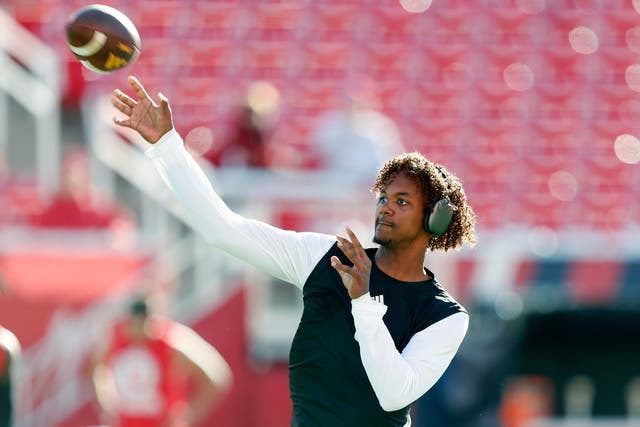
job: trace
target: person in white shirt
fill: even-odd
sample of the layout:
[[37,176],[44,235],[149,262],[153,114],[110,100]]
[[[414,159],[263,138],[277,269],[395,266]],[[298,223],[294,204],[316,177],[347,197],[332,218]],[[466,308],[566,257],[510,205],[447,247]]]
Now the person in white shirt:
[[446,291],[424,264],[427,251],[456,249],[466,243],[475,244],[475,215],[468,203],[460,181],[443,166],[428,160],[418,153],[405,153],[390,159],[381,169],[374,186],[377,198],[374,240],[379,246],[365,249],[348,227],[345,236],[283,230],[259,221],[245,218],[233,212],[218,195],[202,170],[185,149],[180,135],[174,130],[169,100],[159,93],[157,103],[134,76],[128,79],[135,93],[133,98],[116,88],[111,104],[126,117],[114,118],[115,124],[136,130],[150,145],[146,153],[169,188],[188,212],[192,226],[211,244],[245,261],[262,271],[301,289],[304,301],[303,314],[291,347],[289,365],[290,394],[293,406],[291,426],[347,427],[410,426],[410,405],[426,392],[441,376],[458,350],[468,328],[468,313]]
[[388,159],[405,151],[399,129],[393,120],[382,112],[372,91],[368,89],[366,84],[361,84],[354,88],[347,89],[342,95],[342,104],[339,108],[327,111],[318,118],[311,130],[310,140],[319,156],[320,166],[323,170],[333,172],[350,179],[356,184],[371,185],[376,174]]

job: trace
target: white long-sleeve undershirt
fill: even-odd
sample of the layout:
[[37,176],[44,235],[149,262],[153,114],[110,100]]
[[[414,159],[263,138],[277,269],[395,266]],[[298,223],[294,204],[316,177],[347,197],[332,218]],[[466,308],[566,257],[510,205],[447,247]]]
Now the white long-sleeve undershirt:
[[414,335],[400,354],[396,349],[393,340],[383,321],[387,308],[384,304],[374,301],[368,293],[352,301],[352,311],[355,327],[355,339],[359,342],[361,359],[366,372],[382,408],[388,411],[398,410],[413,402],[431,388],[442,375],[455,355],[466,333],[468,326],[468,315],[463,312],[456,313],[441,320]]
[[[233,212],[216,193],[203,171],[184,147],[181,137],[175,130],[170,130],[146,152],[162,178],[188,213],[193,227],[212,245],[222,249],[264,272],[277,278],[293,284],[301,289],[317,263],[336,241],[335,236],[317,233],[302,233],[280,229],[259,221],[247,219]],[[391,336],[382,319],[388,307],[372,300],[368,293],[352,301],[352,311],[355,327],[355,338],[359,343],[361,360],[380,404],[384,410],[391,411],[406,407],[431,388],[444,372],[456,353],[468,329],[468,314],[456,313],[430,326],[414,335],[401,353],[396,349]]]

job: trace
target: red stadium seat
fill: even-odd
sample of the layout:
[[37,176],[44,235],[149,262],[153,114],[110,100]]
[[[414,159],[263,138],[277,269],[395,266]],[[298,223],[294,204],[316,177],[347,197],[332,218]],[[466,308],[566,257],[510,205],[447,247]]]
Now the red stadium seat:
[[[361,31],[356,35],[358,41],[364,42],[369,45],[366,41],[383,44],[398,44],[411,45],[415,35],[420,27],[428,24],[432,18],[430,14],[415,14],[407,13],[402,7],[398,7],[397,4],[380,2],[376,8],[372,8],[371,13],[367,15],[367,24],[370,25],[367,32]],[[362,13],[358,15],[364,17]]]
[[579,216],[579,210],[577,205],[573,203],[556,200],[551,195],[522,193],[520,197],[513,201],[518,205],[518,211],[514,218],[516,222],[533,226],[542,226],[557,230],[576,225],[576,220]]
[[185,39],[177,53],[179,58],[179,67],[180,77],[190,77],[199,78],[204,77],[225,76],[240,68],[239,57],[240,53],[236,47],[228,41],[209,40],[199,39]]
[[566,167],[571,161],[580,162],[581,147],[588,139],[590,135],[587,131],[550,132],[546,129],[538,127],[534,127],[531,132],[527,141],[522,145],[522,152],[528,163],[532,163],[538,165]]
[[593,84],[599,69],[601,68],[601,60],[592,55],[581,55],[569,50],[561,53],[554,51],[547,51],[540,57],[535,70],[536,82],[536,90],[541,90],[544,95],[558,97],[564,95],[570,95],[578,93],[584,93],[584,88]]
[[599,80],[600,86],[612,91],[615,90],[622,92],[630,90],[626,78],[626,71],[629,66],[638,63],[637,56],[633,54],[630,50],[624,48],[620,49],[614,49],[604,50],[599,56],[602,62],[602,66],[600,70]]
[[325,81],[317,81],[310,79],[302,79],[283,88],[283,94],[286,103],[285,108],[289,109],[289,114],[299,114],[306,115],[311,118],[331,109],[338,108],[342,105],[344,101],[342,89],[336,81],[329,80]]
[[435,14],[439,19],[456,18],[463,15],[472,14],[470,15],[477,14],[481,9],[481,3],[475,2],[471,3],[467,0],[449,0],[445,2],[433,2],[429,9],[429,12]]
[[558,96],[552,93],[554,85],[550,85],[544,90],[538,91],[532,116],[532,121],[542,130],[547,133],[567,133],[583,129],[585,125],[582,109],[585,104],[579,93],[575,95],[566,93]]
[[634,191],[637,184],[637,171],[635,166],[621,163],[612,152],[609,156],[604,156],[600,157],[594,156],[586,159],[584,165],[587,172],[584,178],[584,182],[589,193],[593,193],[603,197],[629,194]]
[[424,125],[423,121],[426,118],[416,117],[410,121],[404,121],[405,125],[400,128],[408,137],[403,139],[406,150],[418,150],[434,160],[439,161],[447,165],[460,164],[465,164],[460,154],[464,149],[468,141],[473,139],[473,134],[468,128],[452,126],[436,130]]
[[237,74],[244,75],[252,79],[271,80],[281,78],[289,73],[297,74],[301,67],[299,59],[302,53],[298,51],[295,44],[290,41],[261,41],[246,42],[239,53]]
[[353,53],[352,48],[347,44],[340,42],[316,42],[316,43],[305,45],[303,58],[302,76],[306,78],[330,81],[344,81],[347,75],[347,67]]
[[248,30],[247,38],[268,41],[285,41],[304,40],[310,37],[313,37],[307,24],[313,20],[311,15],[306,8],[298,7],[288,7],[284,6],[280,3],[274,3],[256,2],[255,4],[251,4],[252,16]]
[[463,180],[463,184],[470,204],[477,218],[477,228],[483,232],[493,231],[509,225],[515,220],[519,221],[518,210],[511,199],[505,195],[493,195],[480,191],[476,191],[475,185],[469,185],[469,180]]
[[495,131],[502,131],[510,128],[517,129],[522,132],[529,126],[529,122],[534,122],[535,106],[534,99],[531,94],[512,91],[491,91],[486,88],[477,88],[475,92],[475,96],[469,96],[471,102],[475,101],[472,108],[473,114],[473,121],[480,129]]
[[359,5],[353,2],[345,2],[339,3],[333,2],[318,4],[311,2],[310,15],[314,19],[310,19],[305,23],[308,25],[311,38],[314,42],[331,43],[346,43],[354,40],[354,30],[359,25],[363,25],[367,28],[367,21],[369,17],[366,10]]
[[[532,52],[524,51],[514,55],[509,49],[501,50],[497,48],[483,50],[479,55],[475,78],[477,87],[488,93],[499,95],[515,94],[519,92],[525,92],[528,90],[535,90],[537,82],[535,79],[535,70],[539,68],[539,56]],[[511,66],[516,64],[522,64],[530,68],[531,73],[529,76],[517,74],[515,83],[523,85],[520,91],[518,86],[510,87],[507,82],[505,71]],[[531,86],[523,86],[528,84]]]
[[213,2],[199,1],[189,2],[188,11],[188,26],[185,32],[185,39],[196,38],[210,40],[236,40],[245,36],[247,29],[247,13],[245,7],[239,5],[237,1],[219,1]]
[[581,210],[579,218],[579,223],[584,226],[602,232],[612,232],[618,230],[625,230],[630,225],[633,218],[633,210],[636,204],[624,194],[619,192],[614,192],[607,194],[598,193],[587,191],[578,201],[580,204]]
[[465,11],[440,14],[432,16],[430,14],[421,21],[418,29],[414,30],[416,42],[416,48],[423,46],[433,55],[440,57],[449,57],[456,54],[477,50],[478,46],[475,42],[476,33],[478,29],[478,18],[471,10],[463,10]]
[[189,16],[188,14],[189,8],[185,7],[183,2],[176,0],[141,0],[136,3],[134,8],[127,5],[126,12],[139,30],[142,41],[149,37],[173,37],[180,36],[188,24]]
[[407,73],[413,52],[411,47],[401,43],[386,43],[382,44],[372,44],[369,46],[363,47],[362,52],[357,51],[364,56],[362,60],[363,64],[366,64],[367,74],[375,80],[383,82],[389,80],[403,80],[407,78]]
[[410,117],[411,123],[419,128],[427,135],[432,131],[439,131],[461,125],[465,118],[465,97],[461,94],[452,93],[442,89],[433,90],[425,85],[415,87],[414,95],[418,97],[414,112]]
[[515,159],[519,158],[519,154],[521,150],[521,146],[526,140],[523,133],[507,129],[497,129],[493,127],[489,127],[485,128],[481,125],[477,125],[473,130],[472,139],[465,142],[461,153],[468,162],[491,166],[495,164],[502,164],[506,162],[513,163]]
[[537,15],[524,13],[512,0],[504,0],[498,1],[494,0],[484,6],[483,11],[484,19],[484,31],[478,35],[483,45],[491,49],[497,49],[504,53],[515,54],[527,50],[536,49],[543,45],[545,21],[540,19]]

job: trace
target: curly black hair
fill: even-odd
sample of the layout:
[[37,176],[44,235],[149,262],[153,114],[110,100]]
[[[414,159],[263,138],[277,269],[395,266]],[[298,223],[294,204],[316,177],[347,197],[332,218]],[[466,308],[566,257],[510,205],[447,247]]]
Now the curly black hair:
[[391,179],[400,173],[404,173],[419,185],[425,196],[425,212],[431,212],[436,203],[442,199],[448,199],[456,208],[448,229],[445,234],[439,237],[432,235],[428,248],[433,251],[438,249],[446,251],[459,248],[466,242],[473,246],[476,242],[475,230],[476,216],[473,210],[469,204],[461,182],[455,175],[451,173],[442,165],[427,159],[419,152],[413,152],[399,155],[386,162],[381,169],[371,191],[379,192],[387,186]]

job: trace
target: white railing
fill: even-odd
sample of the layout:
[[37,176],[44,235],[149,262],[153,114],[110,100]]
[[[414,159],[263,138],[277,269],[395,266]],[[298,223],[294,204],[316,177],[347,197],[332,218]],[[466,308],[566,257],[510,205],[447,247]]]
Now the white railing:
[[60,163],[61,141],[61,118],[60,111],[61,81],[60,62],[58,54],[28,31],[22,27],[8,14],[0,8],[0,129],[0,155],[7,153],[9,144],[24,144],[24,141],[9,141],[9,130],[11,126],[7,106],[9,97],[22,106],[33,119],[35,136],[35,170],[40,192],[45,195],[57,190]]

